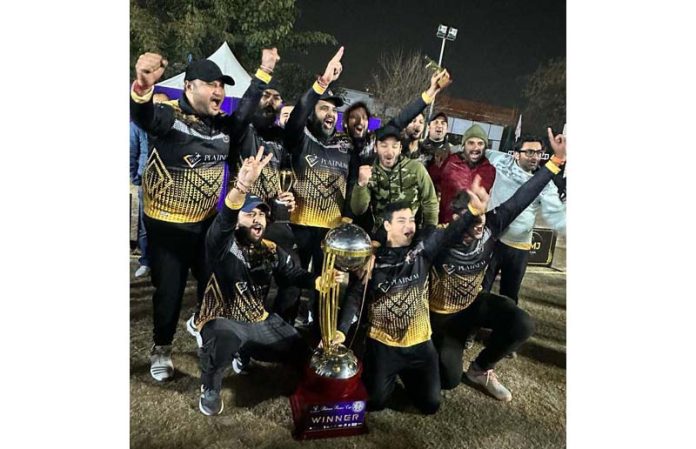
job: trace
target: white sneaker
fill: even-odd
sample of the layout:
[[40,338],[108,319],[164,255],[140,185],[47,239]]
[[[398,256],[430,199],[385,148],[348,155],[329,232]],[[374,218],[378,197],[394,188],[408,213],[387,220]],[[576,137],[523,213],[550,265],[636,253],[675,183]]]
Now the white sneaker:
[[149,267],[145,265],[141,265],[135,272],[134,276],[137,278],[145,276],[149,274],[150,273],[150,269]]
[[186,323],[186,328],[187,332],[196,338],[197,344],[198,347],[201,348],[203,344],[201,335],[194,323],[195,313],[194,313]]
[[150,360],[151,364],[150,371],[151,376],[156,380],[160,382],[169,380],[173,378],[174,368],[171,357],[172,345],[167,345],[161,346],[153,345],[150,356]]
[[485,371],[481,370],[475,362],[472,362],[465,374],[470,381],[476,384],[483,386],[485,390],[498,400],[505,401],[512,401],[512,395],[510,391],[499,382],[493,368]]

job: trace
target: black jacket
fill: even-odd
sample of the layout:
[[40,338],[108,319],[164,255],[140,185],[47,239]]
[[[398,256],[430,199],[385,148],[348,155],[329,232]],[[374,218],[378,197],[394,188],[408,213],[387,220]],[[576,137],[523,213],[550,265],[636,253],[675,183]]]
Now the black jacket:
[[294,264],[288,253],[272,242],[265,240],[252,244],[242,244],[234,234],[240,209],[233,209],[225,202],[219,215],[215,217],[206,235],[206,262],[212,271],[206,287],[200,311],[195,324],[200,330],[208,320],[220,317],[246,322],[256,322],[266,319],[268,314],[264,307],[265,299],[270,289],[271,277],[275,276],[278,283],[282,285],[296,285],[301,288],[314,288],[315,275]]
[[357,175],[354,171],[355,164],[352,159],[354,155],[351,141],[346,135],[334,133],[327,138],[315,135],[307,128],[307,121],[321,95],[312,87],[304,94],[292,112],[286,124],[284,136],[285,147],[291,156],[292,166],[296,176],[295,194],[296,208],[291,215],[291,222],[298,225],[331,228],[340,224],[342,216],[351,216],[347,195],[355,181]]
[[534,201],[549,181],[554,177],[554,173],[545,166],[537,170],[533,177],[519,188],[508,200],[486,213],[486,222],[482,239],[466,244],[459,239],[438,255],[431,269],[430,298],[430,311],[446,314],[455,313],[468,307],[474,300],[480,291],[484,276],[492,255],[494,243],[510,224]]
[[[376,262],[367,289],[365,308],[368,315],[369,336],[387,345],[405,347],[421,343],[430,339],[431,331],[428,307],[428,274],[434,259],[449,245],[462,238],[463,233],[473,222],[474,216],[468,211],[460,219],[455,221],[445,229],[435,230],[424,239],[406,247],[395,248],[389,247],[379,247],[375,254]],[[345,334],[350,327],[352,319],[359,308],[363,293],[364,286],[359,278],[352,276],[345,304],[340,313],[339,329]]]
[[155,104],[150,100],[140,103],[131,95],[131,114],[133,121],[151,136],[147,167],[143,175],[144,211],[150,218],[194,227],[216,213],[215,208],[221,194],[226,162],[228,158],[231,140],[237,139],[249,121],[266,85],[263,81],[253,78],[236,111],[231,116],[221,113],[215,116],[198,117],[184,95],[178,100]]

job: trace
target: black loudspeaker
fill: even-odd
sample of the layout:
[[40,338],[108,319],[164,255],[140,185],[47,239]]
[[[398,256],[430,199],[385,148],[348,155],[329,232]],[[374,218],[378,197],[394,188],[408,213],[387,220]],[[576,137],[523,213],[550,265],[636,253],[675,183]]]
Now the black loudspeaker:
[[552,263],[556,242],[556,235],[553,230],[544,228],[533,228],[531,247],[529,253],[528,266],[544,266],[549,267]]

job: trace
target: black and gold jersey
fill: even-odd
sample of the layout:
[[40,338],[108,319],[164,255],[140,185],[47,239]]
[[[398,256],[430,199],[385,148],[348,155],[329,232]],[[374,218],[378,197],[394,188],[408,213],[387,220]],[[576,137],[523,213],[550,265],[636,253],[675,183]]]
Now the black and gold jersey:
[[270,153],[274,156],[263,169],[258,179],[251,188],[251,193],[258,196],[268,204],[275,198],[282,189],[279,171],[285,165],[290,169],[290,163],[282,141],[282,128],[275,126],[261,132],[255,128],[254,124],[249,124],[246,129],[239,143],[239,156],[238,165],[240,165],[245,158],[256,156],[259,147],[263,146],[265,155]]
[[460,241],[454,244],[445,251],[439,254],[430,271],[430,310],[443,314],[455,313],[468,307],[474,300],[482,288],[483,279],[492,254],[494,243],[490,229],[485,228],[482,239],[474,241],[467,245]]
[[294,263],[288,253],[271,241],[265,240],[255,243],[242,244],[235,234],[240,205],[231,205],[225,202],[220,213],[213,221],[206,236],[206,256],[211,272],[204,294],[202,304],[195,323],[200,330],[207,321],[220,317],[245,322],[255,322],[265,320],[268,315],[264,305],[269,291],[272,277],[284,284],[293,284],[303,288],[312,288],[314,284],[314,276]]
[[[432,262],[448,245],[461,238],[464,230],[473,220],[473,216],[469,213],[445,229],[438,229],[429,234],[424,240],[414,243],[410,246],[397,248],[387,247],[379,247],[375,254],[375,265],[368,286],[365,306],[369,325],[368,336],[390,346],[408,347],[430,340],[431,331],[428,299],[429,289],[429,281],[428,277]],[[344,307],[341,311],[339,330],[346,333],[350,327],[352,318],[358,310],[364,287],[360,279],[352,278]]]
[[305,127],[305,142],[300,157],[293,157],[293,168],[296,175],[296,183],[294,188],[296,207],[292,213],[290,219],[292,223],[300,225],[330,228],[340,224],[346,199],[352,146],[351,140],[344,136],[337,136],[324,143],[319,142]]
[[236,141],[248,123],[266,85],[256,73],[233,115],[220,114],[213,116],[201,116],[196,113],[184,95],[177,100],[156,104],[152,103],[153,90],[141,96],[131,90],[131,114],[133,121],[150,135],[150,148],[142,182],[144,194],[144,213],[151,218],[171,223],[188,224],[200,223],[214,214],[221,195],[231,140]]
[[284,135],[284,144],[291,157],[293,170],[296,176],[294,191],[296,206],[290,217],[291,224],[325,228],[330,228],[340,224],[344,212],[350,214],[346,199],[356,175],[352,142],[348,136],[334,132],[329,136],[323,136],[320,132],[312,133],[307,125],[317,103],[325,90],[316,83],[303,95],[287,120]]
[[[517,216],[531,204],[559,169],[550,161],[546,166],[540,168],[530,180],[521,186],[511,198],[497,207],[487,212],[482,238],[466,244],[460,239],[449,246],[436,257],[431,269],[430,286],[430,310],[435,313],[446,314],[456,313],[469,307],[481,290],[483,279],[492,255],[495,241]],[[456,220],[445,226],[450,226],[460,220]]]
[[221,192],[225,165],[229,150],[230,137],[220,129],[210,128],[195,115],[183,113],[177,101],[165,103],[174,112],[174,122],[170,132],[162,136],[154,136],[143,178],[144,196],[144,213],[152,218],[164,221],[179,223],[187,223],[203,221],[215,213],[215,208]]

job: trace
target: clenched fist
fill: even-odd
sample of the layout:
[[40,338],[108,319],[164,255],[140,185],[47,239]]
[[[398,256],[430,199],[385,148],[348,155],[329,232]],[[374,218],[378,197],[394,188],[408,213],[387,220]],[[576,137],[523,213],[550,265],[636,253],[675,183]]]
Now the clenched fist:
[[143,91],[149,90],[162,76],[167,65],[168,61],[158,54],[148,52],[139,56],[135,66],[137,83]]
[[371,178],[372,174],[372,165],[363,165],[359,167],[358,180],[358,185],[362,187],[366,186]]
[[261,69],[270,75],[272,73],[277,63],[280,59],[277,49],[274,47],[270,49],[262,49]]

